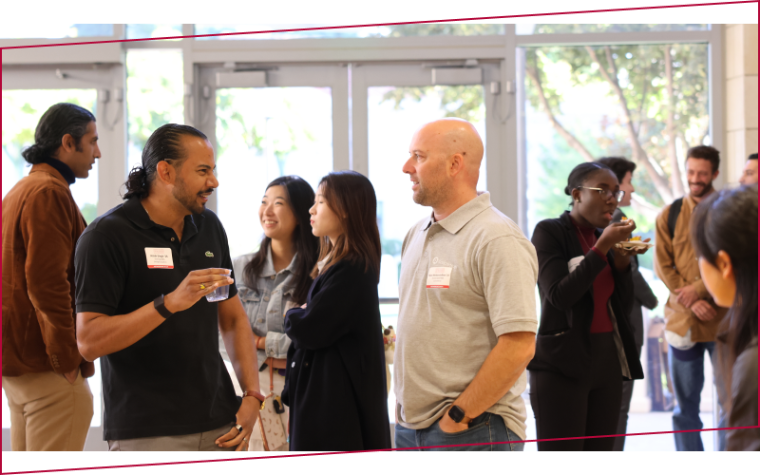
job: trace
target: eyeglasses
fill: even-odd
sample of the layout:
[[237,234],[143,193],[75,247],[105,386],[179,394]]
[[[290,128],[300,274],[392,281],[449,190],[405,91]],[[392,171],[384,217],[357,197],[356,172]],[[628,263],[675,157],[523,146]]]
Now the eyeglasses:
[[587,189],[596,191],[602,196],[606,199],[613,198],[619,203],[625,195],[625,191],[623,190],[615,191],[598,188],[590,187],[580,186],[576,188],[580,188]]

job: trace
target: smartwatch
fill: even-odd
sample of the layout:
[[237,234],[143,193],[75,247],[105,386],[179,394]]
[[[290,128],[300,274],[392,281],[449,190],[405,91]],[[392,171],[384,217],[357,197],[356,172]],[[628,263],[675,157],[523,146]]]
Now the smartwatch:
[[166,308],[164,304],[164,295],[162,294],[154,300],[154,307],[163,318],[167,319],[174,314]]
[[452,405],[448,412],[449,417],[456,423],[461,423],[465,416],[465,412],[458,406],[454,405]]

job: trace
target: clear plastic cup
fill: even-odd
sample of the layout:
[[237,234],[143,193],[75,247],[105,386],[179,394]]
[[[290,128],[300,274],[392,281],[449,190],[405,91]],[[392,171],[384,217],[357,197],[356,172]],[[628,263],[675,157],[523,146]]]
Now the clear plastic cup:
[[[229,285],[225,285],[217,288],[209,294],[205,295],[208,302],[216,302],[228,299],[229,293]],[[232,274],[228,273],[223,275],[229,276]]]

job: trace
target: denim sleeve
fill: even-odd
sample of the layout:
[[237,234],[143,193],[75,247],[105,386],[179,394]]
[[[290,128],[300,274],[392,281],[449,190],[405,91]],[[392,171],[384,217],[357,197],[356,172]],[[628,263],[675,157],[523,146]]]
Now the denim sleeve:
[[283,359],[287,357],[287,352],[290,346],[291,341],[287,335],[283,333],[272,331],[268,331],[266,335],[265,345],[266,357],[280,358]]

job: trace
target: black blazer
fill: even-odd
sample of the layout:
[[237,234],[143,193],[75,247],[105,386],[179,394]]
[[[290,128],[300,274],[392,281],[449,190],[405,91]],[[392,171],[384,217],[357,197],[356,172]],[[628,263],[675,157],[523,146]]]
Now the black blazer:
[[[593,289],[594,280],[607,264],[595,251],[590,250],[571,274],[568,268],[568,261],[584,254],[568,211],[559,218],[544,220],[538,224],[533,234],[532,242],[536,249],[539,266],[538,286],[542,305],[540,325],[537,337],[535,356],[528,366],[528,370],[542,370],[559,372],[570,378],[577,379],[586,375],[591,368],[590,330],[594,312]],[[617,271],[612,263],[614,258],[611,250],[607,255],[613,275],[615,287],[610,302],[616,320],[632,379],[643,379],[643,374],[629,317],[634,301],[633,281],[630,267],[624,272]],[[597,238],[602,231],[596,230]]]
[[314,281],[308,294],[306,309],[297,308],[287,311],[284,328],[292,342],[287,354],[286,381],[282,396],[283,402],[290,407],[290,449],[297,451],[341,451],[391,448],[390,429],[387,404],[385,359],[377,289],[377,276],[370,270],[364,273],[364,264],[342,260],[329,268]]

